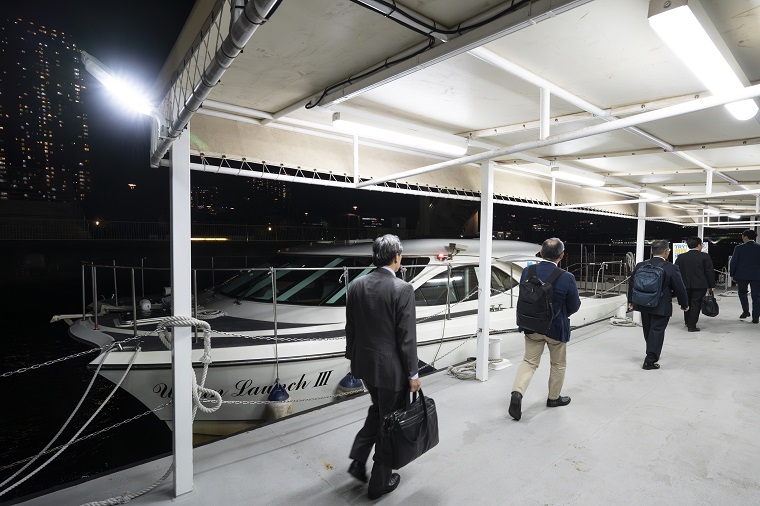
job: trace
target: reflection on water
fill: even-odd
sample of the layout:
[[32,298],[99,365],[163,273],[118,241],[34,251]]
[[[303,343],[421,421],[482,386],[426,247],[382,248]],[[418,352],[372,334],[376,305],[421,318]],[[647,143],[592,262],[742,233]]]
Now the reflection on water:
[[[0,379],[5,405],[0,430],[0,483],[25,464],[6,467],[20,460],[36,455],[61,428],[85,391],[93,375],[86,364],[98,355],[94,353]],[[4,501],[93,476],[108,470],[128,465],[171,451],[171,434],[167,426],[152,414],[71,446],[38,473],[0,498]],[[15,290],[11,311],[4,313],[15,317],[5,320],[0,374],[86,350],[84,345],[75,342],[68,336],[66,323],[49,324],[50,317],[62,308],[51,307],[53,302],[72,298],[63,283],[41,286],[34,284]],[[145,407],[126,393],[118,391],[79,437],[100,430],[145,411]],[[91,391],[77,414],[52,447],[67,443],[110,393],[114,385],[102,378],[97,378]],[[6,487],[32,472],[57,452],[53,452],[40,458]],[[44,291],[44,297],[40,300],[40,290]],[[83,500],[101,500],[93,497]]]

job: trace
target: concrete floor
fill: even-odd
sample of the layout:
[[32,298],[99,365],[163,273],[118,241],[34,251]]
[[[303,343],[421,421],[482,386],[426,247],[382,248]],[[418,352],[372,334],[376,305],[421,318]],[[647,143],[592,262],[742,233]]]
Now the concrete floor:
[[[438,408],[441,440],[436,448],[400,471],[402,478],[399,489],[379,500],[385,504],[436,505],[440,504],[591,505],[747,505],[760,503],[760,439],[757,434],[760,417],[760,391],[757,387],[760,349],[760,327],[738,319],[740,309],[737,297],[722,297],[720,317],[700,319],[701,333],[688,333],[677,309],[667,330],[660,370],[643,371],[644,343],[640,327],[617,327],[605,322],[574,331],[568,351],[568,369],[563,394],[572,396],[572,404],[561,408],[545,408],[549,365],[547,353],[523,401],[523,420],[515,423],[507,413],[508,398],[521,353],[511,350],[504,353],[516,365],[491,373],[487,383],[457,380],[441,372],[423,379],[424,392],[435,399]],[[365,486],[347,474],[349,447],[366,414],[369,398],[363,396],[195,449],[195,492],[171,501],[171,480],[136,500],[134,504],[233,505],[331,505],[368,503]],[[162,459],[25,502],[29,505],[79,504],[145,488],[163,474],[171,460]]]

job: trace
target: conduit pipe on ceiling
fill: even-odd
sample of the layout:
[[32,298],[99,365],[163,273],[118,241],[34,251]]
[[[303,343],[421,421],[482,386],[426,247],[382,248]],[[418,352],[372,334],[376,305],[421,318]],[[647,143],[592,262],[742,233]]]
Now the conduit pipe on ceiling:
[[199,82],[195,86],[191,95],[183,105],[173,123],[168,126],[167,136],[159,141],[149,160],[152,167],[157,167],[174,140],[178,137],[188,124],[192,116],[201,106],[203,101],[209,94],[235,59],[241,52],[255,31],[268,20],[282,0],[253,0],[246,3],[243,13],[232,26],[228,35],[222,43],[211,62],[204,71]]
[[499,157],[579,139],[626,128],[645,123],[699,111],[737,101],[760,96],[760,85],[754,85],[728,94],[703,98],[688,103],[680,104],[654,111],[645,112],[631,117],[614,120],[603,124],[595,125],[569,132],[548,137],[546,140],[530,141],[473,155],[466,156],[448,161],[419,168],[359,183],[356,188],[368,186],[402,178],[414,176],[442,169]]
[[399,7],[394,4],[392,7],[383,2],[372,0],[350,0],[354,3],[364,6],[398,22],[403,25],[413,30],[433,37],[443,42],[447,42],[450,36],[436,30],[431,30],[429,26],[437,26],[442,29],[447,30],[445,27],[441,26],[433,20],[423,16],[409,9],[403,8],[404,12],[410,14],[410,17],[405,16],[399,12]]
[[[480,47],[469,51],[470,54],[496,67],[506,71],[542,89],[547,89],[554,95],[571,104],[599,117],[605,121],[613,121],[620,118],[616,116],[612,116],[610,112],[588,102],[539,76],[484,48]],[[706,170],[714,169],[690,155],[675,150],[674,146],[638,128],[630,127],[627,131],[647,140],[667,151],[672,153]],[[735,180],[719,172],[720,177],[733,184],[740,184]],[[747,188],[741,185],[745,190]]]
[[[319,105],[325,107],[341,102],[387,83],[465,52],[476,47],[531,26],[591,1],[592,0],[530,0],[525,8],[529,10],[524,20],[505,20],[510,16],[505,16],[492,22],[469,31],[456,37],[452,35],[446,44],[439,44],[419,56],[400,63],[388,69],[382,70],[339,87],[324,96]],[[482,14],[460,24],[473,24]],[[533,5],[545,9],[539,13],[532,13]],[[397,56],[391,56],[386,60],[393,60]],[[376,68],[379,64],[369,68]],[[321,91],[317,96],[322,96]]]

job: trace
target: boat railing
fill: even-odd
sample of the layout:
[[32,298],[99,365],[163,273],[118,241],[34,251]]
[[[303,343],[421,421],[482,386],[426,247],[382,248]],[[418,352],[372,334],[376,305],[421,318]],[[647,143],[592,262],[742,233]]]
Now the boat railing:
[[[138,266],[121,266],[114,260],[109,263],[83,263],[81,272],[82,306],[82,316],[87,314],[88,284],[92,297],[94,324],[98,328],[98,315],[106,309],[105,301],[112,299],[114,308],[123,311],[131,310],[133,317],[130,323],[136,338],[138,323],[138,300],[145,299],[147,293],[158,293],[164,287],[170,286],[170,268],[146,266],[144,257]],[[205,278],[200,281],[206,286],[218,287],[217,276],[224,273],[226,279],[242,272],[267,272],[272,280],[272,293],[278,295],[272,299],[274,315],[276,319],[276,304],[282,296],[278,291],[277,280],[279,271],[309,271],[318,272],[335,271],[340,273],[336,289],[341,282],[345,285],[338,293],[339,298],[346,292],[350,278],[349,271],[366,270],[368,267],[248,267],[248,257],[242,257],[244,265],[235,267],[219,267],[219,262],[212,256],[210,267],[196,267],[191,270],[193,317],[198,315],[199,273]],[[623,293],[627,279],[628,263],[622,259],[604,258],[594,255],[591,261],[570,264],[563,267],[575,276],[582,294],[587,296],[602,297]],[[514,258],[501,258],[510,265],[509,275],[518,285],[520,272],[515,270],[516,264],[540,261],[534,257]],[[106,285],[112,284],[113,291],[100,289],[98,283],[107,280]],[[450,318],[451,306],[447,290],[446,314]],[[516,303],[513,290],[509,289],[511,309]],[[413,270],[421,267],[407,266],[404,270]],[[583,260],[589,260],[590,255],[582,254]],[[410,279],[415,276],[411,273],[406,276]],[[112,297],[106,297],[105,293],[112,293]],[[120,292],[128,296],[120,298]],[[124,290],[125,281],[128,288]],[[146,280],[146,276],[154,278]],[[89,271],[89,284],[87,279]]]

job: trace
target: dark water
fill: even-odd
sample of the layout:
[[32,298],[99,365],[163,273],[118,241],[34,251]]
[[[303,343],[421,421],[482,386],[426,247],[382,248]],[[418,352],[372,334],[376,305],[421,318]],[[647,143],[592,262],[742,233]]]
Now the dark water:
[[[0,282],[3,287],[1,300],[3,327],[0,333],[0,374],[91,349],[69,338],[65,322],[48,323],[54,314],[81,313],[81,262],[85,260],[109,264],[114,260],[120,265],[143,261],[147,265],[168,265],[169,247],[167,243],[140,245],[97,243],[34,242],[5,244],[0,253]],[[0,483],[24,465],[8,466],[20,460],[36,455],[60,429],[85,391],[94,373],[86,365],[98,355],[91,354],[6,377],[0,377],[0,389],[3,393],[0,423]],[[57,458],[25,482],[0,497],[0,502],[16,502],[35,494],[168,453],[172,448],[171,433],[166,424],[151,414],[69,447]],[[147,408],[120,389],[82,434],[86,435],[145,412]],[[66,443],[87,420],[113,389],[113,384],[99,376],[79,412],[53,446]],[[193,257],[201,261],[207,255],[251,255],[260,258],[269,254],[278,244],[229,247],[224,251],[209,251],[193,247]],[[113,276],[99,276],[99,293],[113,294]],[[5,489],[47,461],[54,452],[39,459],[20,475],[0,489]],[[128,273],[119,282],[120,297],[127,295]],[[155,286],[168,284],[168,279],[154,279]],[[92,497],[83,500],[101,500],[106,498]]]

